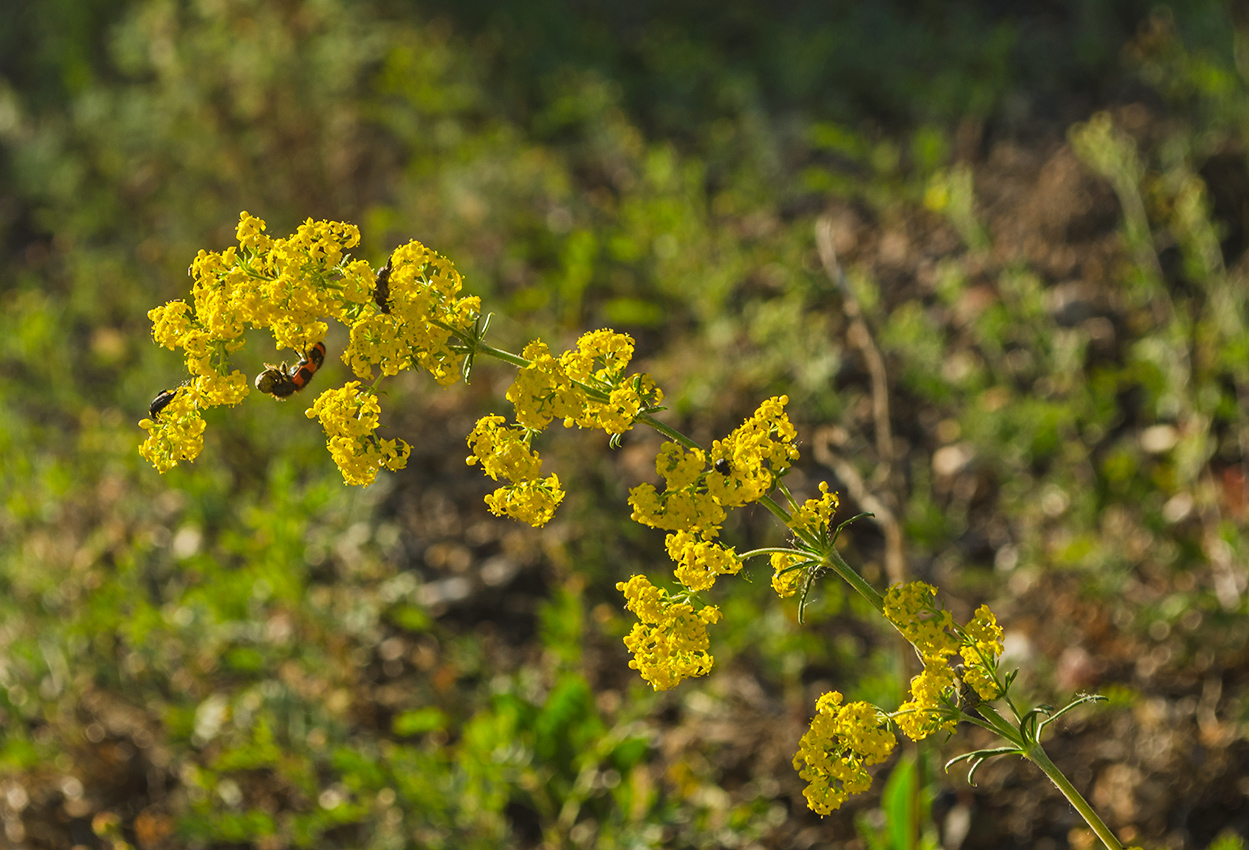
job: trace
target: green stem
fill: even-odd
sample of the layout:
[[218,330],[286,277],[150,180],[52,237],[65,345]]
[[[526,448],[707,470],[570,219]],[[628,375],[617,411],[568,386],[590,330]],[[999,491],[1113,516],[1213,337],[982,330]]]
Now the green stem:
[[637,416],[635,420],[651,427],[662,434],[690,449],[702,450],[701,446],[695,441],[655,418],[650,414],[642,413]]
[[966,710],[960,710],[959,722],[967,722],[985,729],[995,734],[1000,735],[1001,731],[998,727],[975,715]]
[[1025,750],[1025,757],[1034,762],[1064,795],[1106,846],[1110,850],[1123,850],[1123,846],[1090,805],[1076,789],[1056,765],[1051,761],[1038,742]]
[[739,554],[739,558],[743,561],[750,558],[768,554],[782,554],[793,555],[805,558],[810,558],[808,553],[788,547],[765,547],[752,550]]
[[884,612],[883,597],[846,562],[834,549],[830,548],[825,555],[825,563],[872,605],[875,610],[883,616]]
[[975,709],[999,736],[1003,738],[1013,745],[1019,747],[1021,752],[1025,750],[1027,745],[1019,731],[1009,723],[988,703],[982,703]]
[[475,347],[478,353],[487,355],[504,361],[523,369],[530,365],[530,361],[520,356],[504,350],[496,348],[478,340]]
[[[761,497],[760,502],[775,516],[784,524],[788,525],[791,515],[780,505],[769,496],[765,496]],[[816,543],[810,535],[796,529],[793,534],[810,547],[815,549]]]

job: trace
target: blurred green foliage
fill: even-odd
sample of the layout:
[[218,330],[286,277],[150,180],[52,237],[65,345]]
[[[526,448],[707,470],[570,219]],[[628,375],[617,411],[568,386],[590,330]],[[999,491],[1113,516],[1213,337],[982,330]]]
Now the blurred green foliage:
[[[264,217],[279,235],[309,216],[360,223],[363,256],[379,264],[397,242],[416,237],[452,258],[497,315],[494,342],[514,347],[539,334],[555,343],[602,324],[629,332],[669,395],[671,419],[703,442],[727,432],[767,394],[787,392],[805,444],[792,487],[805,497],[844,459],[900,516],[911,572],[946,588],[956,609],[989,600],[1007,625],[1028,688],[1058,701],[1077,689],[1108,686],[1117,698],[1086,732],[1133,744],[1166,731],[1228,756],[1155,806],[1109,812],[1117,827],[1168,828],[1172,847],[1230,846],[1246,815],[1225,799],[1244,739],[1247,386],[1244,23],[1213,3],[1059,2],[1025,14],[992,4],[669,4],[453,3],[79,0],[22,5],[0,25],[0,811],[7,841],[17,847],[768,847],[897,840],[873,815],[820,821],[804,811],[788,759],[821,689],[896,702],[901,671],[891,643],[837,587],[820,588],[802,628],[757,568],[724,592],[712,677],[652,696],[626,666],[618,579],[665,570],[661,538],[628,522],[624,491],[646,475],[658,442],[636,434],[617,455],[583,434],[544,448],[572,491],[560,522],[538,535],[487,518],[483,482],[459,461],[473,416],[498,409],[507,376],[480,368],[471,388],[442,393],[410,381],[390,390],[393,431],[418,446],[410,469],[361,493],[345,490],[300,406],[255,399],[212,420],[201,460],[162,479],[139,461],[137,422],[154,393],[181,380],[174,357],[151,344],[146,310],[183,293],[195,251],[228,245],[240,209]],[[867,371],[847,331],[843,297],[820,267],[811,227],[825,213],[833,220],[843,266],[889,367],[898,474],[881,482]],[[1032,820],[969,833],[965,847],[1068,840],[1063,804],[1050,798]],[[1193,772],[1181,759],[1098,756],[1078,739],[1055,754],[1092,771],[1117,757],[1148,785]],[[885,550],[875,525],[864,520],[847,530],[848,557],[879,582]],[[1014,784],[987,769],[975,797],[981,824],[1011,806]],[[779,540],[766,516],[744,515],[724,536],[747,546]],[[892,812],[916,767],[880,783]],[[1041,158],[1034,184],[1018,178],[1021,147]],[[331,356],[317,382],[341,382],[346,369]]]

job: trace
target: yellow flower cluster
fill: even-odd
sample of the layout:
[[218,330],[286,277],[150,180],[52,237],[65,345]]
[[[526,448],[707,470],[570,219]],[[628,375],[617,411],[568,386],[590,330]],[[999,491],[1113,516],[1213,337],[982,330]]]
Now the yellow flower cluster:
[[150,461],[162,475],[183,460],[193,461],[202,450],[205,424],[197,405],[193,388],[186,387],[178,390],[174,398],[159,415],[159,422],[146,417],[139,422],[140,426],[149,433],[139,450],[142,457]]
[[346,321],[351,306],[369,301],[374,276],[366,261],[345,261],[346,251],[359,244],[359,230],[353,225],[341,222],[307,220],[288,238],[274,239],[264,235],[265,223],[243,211],[236,232],[241,247],[219,252],[200,251],[191,267],[195,333],[184,339],[191,374],[199,374],[192,364],[193,348],[202,334],[212,343],[227,342],[224,351],[234,351],[242,346],[241,335],[246,326],[271,329],[279,350],[288,348],[302,352],[323,339],[328,329],[325,316]]
[[508,516],[539,528],[550,520],[564,495],[557,476],[553,474],[544,479],[540,477],[541,459],[529,448],[527,438],[530,433],[523,428],[505,426],[503,416],[486,416],[479,420],[467,440],[473,453],[465,461],[470,465],[481,463],[484,472],[496,481],[501,477],[508,479],[512,484],[497,489],[484,500],[496,516]]
[[153,418],[144,417],[138,424],[149,433],[138,451],[163,475],[183,460],[194,461],[202,451],[205,426],[201,411],[211,407],[237,404],[249,391],[247,377],[237,371],[227,375],[210,374],[198,376],[185,385],[165,392],[173,393],[173,399]]
[[958,638],[948,630],[954,625],[950,613],[936,607],[934,587],[919,580],[904,584],[896,584],[888,589],[884,598],[884,615],[915,648],[926,661],[930,658],[944,659],[958,651],[959,644]]
[[533,431],[542,431],[555,418],[570,419],[580,414],[585,405],[586,397],[585,390],[576,385],[544,342],[536,340],[529,343],[521,354],[530,364],[520,370],[505,396],[514,406],[517,423]]
[[665,491],[661,494],[651,483],[644,483],[630,490],[629,503],[633,509],[632,520],[651,527],[673,530],[684,530],[714,536],[726,517],[726,512],[718,500],[707,491],[706,480],[712,476],[706,471],[706,455],[700,448],[687,450],[678,443],[665,442],[656,459],[656,471],[665,481]]
[[886,761],[896,744],[896,738],[887,730],[887,718],[873,705],[861,701],[842,705],[842,695],[835,691],[824,694],[817,702],[817,713],[800,743],[799,749],[793,760],[794,767],[808,784],[804,792],[810,808],[821,815],[826,815],[839,808],[848,796],[866,791],[873,781],[865,768]]
[[778,479],[798,457],[798,450],[794,444],[797,434],[784,409],[789,397],[779,396],[764,401],[752,416],[725,438],[714,442],[711,451],[711,456],[727,460],[729,473],[710,476],[707,482],[708,492],[725,508],[737,507],[754,502],[770,491]]
[[1000,657],[1004,647],[1002,631],[988,605],[982,605],[965,627],[965,641],[960,653],[964,663],[963,681],[974,688],[982,699],[991,700],[1001,696],[1001,690],[994,676],[997,661]]
[[666,546],[670,557],[677,565],[674,571],[679,582],[691,591],[699,592],[711,589],[719,575],[733,575],[740,571],[743,564],[733,548],[726,548],[707,540],[702,540],[687,531],[680,531],[667,535]]
[[832,518],[839,506],[838,494],[830,492],[826,482],[821,482],[819,488],[822,496],[818,499],[809,499],[794,511],[787,525],[794,531],[818,536],[829,528]]
[[706,606],[697,611],[690,603],[673,600],[664,589],[653,586],[645,576],[635,575],[627,582],[620,582],[615,586],[625,595],[628,608],[640,618],[624,641],[634,656],[630,663],[655,690],[667,690],[687,678],[704,675],[712,668],[714,658],[708,653],[709,642],[705,626],[719,621],[721,614],[716,606]]
[[949,705],[949,696],[957,683],[955,672],[947,660],[958,652],[965,664],[961,679],[985,699],[996,699],[1002,693],[995,677],[996,662],[1003,649],[1003,634],[988,606],[981,606],[965,628],[957,627],[948,611],[936,607],[935,588],[921,581],[891,586],[884,597],[884,614],[917,650],[924,660],[924,671],[911,680],[911,698],[900,706],[895,719],[902,731],[914,740],[919,740],[939,730],[952,731],[957,721],[957,713]]
[[[237,403],[249,393],[248,379],[240,371],[228,372],[229,356],[243,347],[243,333],[249,327],[270,330],[278,348],[305,353],[324,340],[331,318],[349,327],[352,342],[343,356],[360,377],[371,377],[374,364],[387,376],[415,366],[428,370],[441,384],[452,383],[458,375],[461,354],[450,346],[455,333],[467,334],[477,321],[480,299],[459,297],[461,278],[450,262],[414,241],[398,248],[390,258],[386,293],[379,292],[377,274],[365,260],[352,260],[346,252],[360,244],[359,230],[345,222],[306,220],[289,238],[268,237],[265,222],[243,211],[236,230],[238,245],[221,252],[200,251],[191,266],[192,302],[173,301],[149,311],[155,342],[172,350],[181,349],[193,382],[155,417],[142,423],[150,434],[140,451],[163,473],[181,460],[193,460],[202,448],[202,410],[212,406]],[[377,396],[360,390],[357,382],[319,399],[310,414],[322,420],[333,456],[348,483],[372,483],[379,468],[398,469],[405,464],[409,449],[395,440],[377,440]]]
[[623,375],[633,355],[633,338],[603,328],[583,335],[575,348],[555,358],[546,344],[537,339],[526,346],[523,355],[530,364],[521,370],[505,396],[515,407],[517,423],[536,432],[542,430],[555,418],[563,419],[565,427],[598,428],[610,434],[621,434],[631,429],[638,414],[662,400],[662,392],[647,374]]
[[[716,441],[710,454],[716,461],[709,465],[709,454],[697,448],[687,448],[675,442],[664,442],[655,462],[656,473],[666,482],[662,493],[651,483],[642,483],[629,492],[633,519],[642,524],[674,532],[666,537],[667,551],[676,565],[674,575],[688,591],[696,593],[711,589],[719,575],[737,574],[743,564],[734,550],[714,542],[729,509],[756,501],[768,493],[798,455],[793,443],[797,434],[784,411],[788,398],[783,396],[766,400],[755,413],[725,439]],[[786,575],[784,583],[796,582],[799,577]]]
[[900,705],[893,718],[903,732],[914,741],[919,741],[940,730],[949,732],[955,729],[958,719],[957,712],[947,707],[943,698],[950,693],[955,684],[954,672],[942,658],[926,658],[924,670],[910,681],[911,698]]
[[352,381],[339,388],[325,391],[315,401],[313,407],[305,412],[306,417],[319,419],[327,437],[327,446],[347,484],[366,485],[373,483],[380,467],[395,471],[405,467],[410,453],[410,446],[402,440],[378,439],[375,433],[379,425],[380,406],[376,394],[361,388],[359,381]]
[[556,357],[542,340],[531,341],[522,352],[528,364],[520,369],[505,397],[513,404],[518,428],[503,428],[503,417],[488,416],[479,421],[468,441],[474,453],[467,460],[471,464],[481,461],[484,471],[497,481],[500,475],[514,482],[485,498],[492,512],[517,518],[537,527],[549,521],[564,495],[556,475],[538,478],[540,461],[528,446],[533,435],[545,429],[554,419],[562,419],[566,427],[598,428],[615,435],[631,429],[638,414],[661,400],[662,393],[647,374],[623,375],[634,351],[631,337],[608,330],[597,330],[581,336],[575,349]]
[[774,572],[771,583],[774,590],[781,599],[793,597],[802,583],[804,572],[796,568],[803,560],[800,555],[784,553],[773,553],[769,559]]
[[660,494],[652,484],[645,483],[630,490],[630,499],[634,520],[645,525],[672,530],[687,530],[713,537],[726,515],[726,509],[752,503],[765,496],[799,455],[794,443],[796,432],[783,409],[789,398],[782,396],[767,399],[749,419],[724,439],[715,441],[710,455],[722,462],[718,468],[706,469],[707,455],[699,449],[686,450],[676,443],[665,443],[656,461],[656,470],[665,480],[665,490]]
[[456,333],[469,335],[480,313],[480,297],[474,296],[460,297],[462,277],[450,261],[416,241],[411,241],[393,251],[389,261],[388,291],[362,301],[350,313],[351,342],[342,357],[359,378],[371,379],[376,365],[385,376],[393,376],[404,370],[418,368],[427,370],[439,384],[447,386],[458,380],[461,354],[452,348],[451,343]]

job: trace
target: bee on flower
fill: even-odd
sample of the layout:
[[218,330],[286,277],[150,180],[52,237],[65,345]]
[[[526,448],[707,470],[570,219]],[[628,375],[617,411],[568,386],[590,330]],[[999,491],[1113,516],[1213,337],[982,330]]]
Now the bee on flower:
[[279,400],[284,400],[294,393],[303,389],[323,363],[326,350],[323,342],[317,342],[305,353],[294,367],[288,367],[284,361],[280,366],[266,365],[266,369],[258,375],[255,381],[256,388],[262,392],[272,395]]

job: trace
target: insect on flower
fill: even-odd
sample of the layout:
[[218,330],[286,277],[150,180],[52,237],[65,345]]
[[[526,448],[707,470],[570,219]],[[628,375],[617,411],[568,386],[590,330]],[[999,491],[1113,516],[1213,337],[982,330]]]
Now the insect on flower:
[[175,397],[181,387],[174,387],[176,388],[162,390],[151,402],[149,408],[149,415],[153,420],[157,419],[160,413]]
[[284,361],[279,367],[266,363],[266,368],[255,380],[255,387],[262,392],[270,394],[280,400],[284,400],[295,392],[303,389],[323,363],[326,349],[322,342],[316,342],[303,356],[297,365],[289,368]]
[[389,278],[392,271],[392,254],[382,268],[378,270],[376,277],[374,299],[380,310],[384,314],[390,314],[389,297]]
[[149,417],[155,420],[158,416],[173,400],[176,396],[178,392],[192,383],[192,379],[186,379],[178,385],[172,388],[162,390],[152,401],[149,406]]
[[719,458],[714,461],[713,466],[714,470],[718,473],[726,476],[730,474],[731,468],[729,461],[725,458]]

